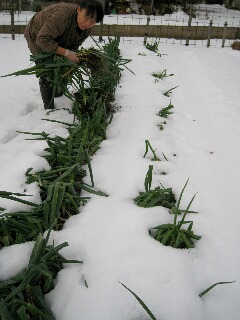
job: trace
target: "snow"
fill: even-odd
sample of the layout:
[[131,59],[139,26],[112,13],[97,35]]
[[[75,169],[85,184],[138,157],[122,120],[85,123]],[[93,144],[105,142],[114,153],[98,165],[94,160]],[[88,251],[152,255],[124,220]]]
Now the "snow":
[[[45,296],[58,320],[89,320],[93,319],[116,320],[149,319],[148,315],[138,302],[120,283],[125,284],[143,300],[157,319],[180,320],[239,320],[240,308],[240,253],[239,211],[240,203],[239,193],[240,185],[240,127],[239,52],[230,48],[170,45],[165,43],[159,45],[160,56],[143,47],[143,38],[121,39],[120,47],[123,58],[133,59],[128,65],[134,74],[125,69],[116,92],[115,104],[118,110],[107,130],[107,138],[92,159],[95,187],[109,194],[107,198],[93,195],[85,207],[80,207],[80,214],[72,217],[65,224],[63,230],[51,233],[50,239],[57,245],[67,241],[69,246],[61,250],[61,254],[70,259],[84,260],[82,265],[67,265],[58,273],[55,289]],[[40,203],[39,189],[36,184],[26,184],[25,172],[30,166],[36,171],[50,168],[42,157],[45,141],[28,141],[19,131],[40,132],[44,131],[53,135],[68,136],[65,125],[41,120],[45,118],[69,122],[73,121],[73,116],[65,109],[71,109],[71,103],[66,97],[56,98],[57,111],[47,114],[43,108],[36,77],[32,76],[0,78],[1,98],[0,119],[0,190],[29,194],[28,200]],[[173,222],[173,216],[164,207],[140,208],[132,201],[144,188],[144,181],[149,165],[154,165],[153,188],[161,183],[166,187],[171,187],[177,198],[189,177],[189,181],[180,206],[185,209],[192,197],[196,194],[192,207],[197,214],[189,214],[188,220],[193,220],[193,231],[202,237],[193,249],[181,250],[164,246],[149,236],[148,229],[157,225]],[[21,36],[14,41],[0,37],[1,76],[30,66],[29,53],[25,39]],[[2,248],[0,254],[0,281],[10,278],[27,266],[34,242]],[[0,206],[11,212],[27,206],[0,198]],[[153,163],[151,152],[144,158],[145,140],[149,140],[161,160]],[[156,114],[170,102],[174,105],[173,112],[166,120]],[[199,293],[218,281],[236,281],[231,284],[218,285],[200,299]],[[151,73],[166,70],[171,76],[157,82]],[[168,90],[177,86],[168,98],[162,94]],[[92,45],[92,40],[88,39],[83,46],[88,47]],[[160,131],[159,126],[164,120],[164,129]],[[84,182],[91,181],[88,176]]]

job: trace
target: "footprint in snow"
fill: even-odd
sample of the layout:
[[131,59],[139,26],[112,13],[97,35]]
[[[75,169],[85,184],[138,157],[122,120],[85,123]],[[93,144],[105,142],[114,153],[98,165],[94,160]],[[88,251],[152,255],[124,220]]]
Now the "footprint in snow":
[[39,106],[34,102],[30,102],[28,103],[27,104],[27,105],[25,109],[24,109],[22,114],[23,116],[28,114],[34,111],[35,110],[37,110]]

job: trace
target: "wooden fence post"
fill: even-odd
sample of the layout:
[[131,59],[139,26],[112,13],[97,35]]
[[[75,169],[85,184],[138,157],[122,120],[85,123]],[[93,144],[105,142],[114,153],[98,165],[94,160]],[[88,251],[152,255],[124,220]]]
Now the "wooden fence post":
[[11,26],[12,40],[15,40],[15,34],[14,19],[14,7],[12,3],[10,10],[11,18]]
[[146,30],[144,38],[144,45],[146,45],[148,34],[148,30],[150,19],[149,15],[147,18]]
[[239,39],[240,37],[240,27],[238,27],[237,30],[236,35],[236,39]]
[[189,44],[190,35],[191,27],[192,17],[190,14],[189,17],[188,22],[187,33],[185,46],[188,46]]
[[227,22],[225,22],[224,27],[223,36],[222,43],[222,47],[224,47],[225,43],[227,28]]
[[210,45],[211,33],[212,29],[212,25],[213,21],[211,19],[210,21],[208,31],[208,36],[207,47],[211,46]]
[[[102,42],[103,40],[102,34],[103,32],[103,19],[105,18],[103,18],[100,23],[100,29],[99,38],[99,42]],[[105,13],[106,0],[100,0],[101,3],[104,11]]]
[[103,18],[102,21],[100,23],[100,27],[99,38],[99,42],[102,42],[103,40],[102,34],[103,32]]

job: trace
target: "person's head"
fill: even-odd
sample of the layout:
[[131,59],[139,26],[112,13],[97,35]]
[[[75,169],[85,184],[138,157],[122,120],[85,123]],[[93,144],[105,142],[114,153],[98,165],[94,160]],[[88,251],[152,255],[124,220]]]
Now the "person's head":
[[103,7],[100,1],[96,0],[78,0],[75,2],[79,5],[77,9],[77,23],[79,28],[83,30],[86,29],[92,28],[94,25],[102,20],[104,15]]

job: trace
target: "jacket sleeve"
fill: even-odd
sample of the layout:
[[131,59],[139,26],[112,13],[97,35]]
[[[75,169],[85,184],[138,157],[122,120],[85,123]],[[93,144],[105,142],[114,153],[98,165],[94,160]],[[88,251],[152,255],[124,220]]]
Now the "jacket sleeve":
[[45,21],[40,30],[37,37],[36,42],[36,43],[43,51],[48,52],[53,52],[57,50],[58,44],[55,39],[59,37],[69,28],[70,20],[68,16],[59,11],[52,13],[50,17]]

